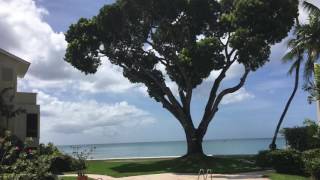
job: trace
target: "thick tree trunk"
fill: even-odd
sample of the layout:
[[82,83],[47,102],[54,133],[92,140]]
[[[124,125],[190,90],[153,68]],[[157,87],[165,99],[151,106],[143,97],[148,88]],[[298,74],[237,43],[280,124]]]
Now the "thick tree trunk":
[[296,69],[295,76],[295,83],[293,91],[290,97],[287,102],[285,107],[282,113],[278,123],[275,131],[274,134],[271,144],[270,143],[269,147],[271,150],[275,150],[277,147],[276,143],[277,137],[278,134],[282,123],[287,112],[294,97],[298,88],[299,83],[299,79],[300,65],[301,62],[298,62]]
[[188,158],[206,156],[203,151],[202,142],[203,142],[203,138],[201,136],[200,137],[198,132],[195,128],[185,127],[184,126],[185,136],[186,134],[187,148],[187,152],[185,156],[183,156]]
[[187,156],[188,156],[198,155],[205,156],[203,151],[202,144],[203,139],[198,137],[196,136],[198,135],[186,134],[187,140]]

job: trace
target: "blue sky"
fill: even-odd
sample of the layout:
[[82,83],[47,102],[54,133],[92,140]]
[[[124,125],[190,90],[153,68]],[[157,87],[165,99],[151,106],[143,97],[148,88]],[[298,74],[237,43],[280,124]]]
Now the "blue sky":
[[[32,63],[29,73],[25,78],[19,81],[19,89],[23,91],[31,91],[38,92],[38,101],[41,106],[41,141],[59,144],[107,143],[149,141],[184,140],[184,133],[177,121],[159,104],[148,97],[143,86],[131,84],[122,77],[120,69],[106,62],[97,74],[88,76],[82,74],[63,61],[66,44],[63,33],[67,30],[69,25],[81,17],[90,17],[96,14],[101,6],[113,2],[109,0],[16,0],[8,1],[0,1],[0,40],[0,47],[18,55]],[[292,90],[294,78],[286,74],[289,66],[280,62],[281,58],[286,51],[286,39],[283,42],[273,46],[270,61],[262,68],[250,75],[244,88],[239,92],[227,98],[221,106],[218,113],[212,122],[205,138],[207,139],[271,137],[282,110]],[[283,127],[301,125],[305,118],[316,119],[315,104],[308,105],[307,100],[307,94],[300,88],[287,115]],[[208,92],[208,87],[213,82],[209,79],[205,84],[197,89],[193,100],[192,111],[196,125],[202,114]],[[226,85],[237,82],[242,69],[235,65],[229,74]]]

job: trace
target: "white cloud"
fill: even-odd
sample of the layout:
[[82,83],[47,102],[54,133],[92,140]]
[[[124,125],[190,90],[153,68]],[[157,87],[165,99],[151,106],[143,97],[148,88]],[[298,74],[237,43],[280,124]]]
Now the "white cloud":
[[100,92],[104,92],[123,93],[127,92],[131,89],[142,85],[134,84],[130,83],[128,79],[124,78],[122,75],[122,70],[118,67],[110,63],[108,60],[104,59],[103,64],[99,69],[97,73],[92,75],[82,76],[81,80],[79,80],[79,89],[82,91],[94,93]]
[[111,128],[119,130],[124,127],[131,127],[144,125],[155,122],[155,119],[147,112],[127,103],[126,101],[111,104],[101,103],[94,100],[70,101],[64,101],[45,93],[41,91],[34,91],[38,93],[38,102],[41,106],[41,130],[43,134],[50,133],[77,134],[90,133],[103,132],[104,129],[109,129]]
[[224,105],[226,105],[240,102],[245,100],[252,99],[255,97],[255,96],[247,91],[245,90],[247,89],[243,88],[234,93],[226,95],[223,99],[221,103]]
[[43,17],[49,13],[45,9],[37,7],[33,0],[0,0],[0,47],[25,59],[32,63],[29,71],[23,83],[27,84],[33,88],[44,89],[53,87],[61,89],[68,87],[75,87],[79,90],[93,93],[98,92],[116,92],[121,93],[130,89],[135,86],[130,84],[128,80],[123,77],[120,70],[108,62],[104,63],[99,69],[98,74],[86,76],[75,69],[69,64],[64,61],[63,59],[67,45],[64,34],[54,32],[48,23],[43,20]]
[[[240,77],[241,75],[244,71],[243,65],[242,65],[238,63],[234,63],[227,72],[226,75],[226,79],[229,80],[233,79],[237,77]],[[210,75],[205,81],[214,81],[219,75],[221,71],[221,70],[219,71],[212,71]]]
[[[68,68],[62,60],[66,44],[63,33],[54,33],[50,26],[42,20],[43,16],[47,14],[47,10],[36,7],[35,2],[30,0],[2,0],[0,3],[0,27],[10,27],[10,30],[3,33],[1,32],[0,38],[6,37],[6,41],[0,41],[0,47],[1,47],[19,56],[32,62],[29,74],[41,79],[58,79],[70,77],[72,71]],[[10,42],[14,42],[14,44],[10,44]]]

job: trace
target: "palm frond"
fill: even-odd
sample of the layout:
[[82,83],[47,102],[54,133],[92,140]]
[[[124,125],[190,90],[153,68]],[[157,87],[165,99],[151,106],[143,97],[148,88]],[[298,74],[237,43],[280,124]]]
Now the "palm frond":
[[315,83],[317,88],[320,88],[320,64],[316,64],[314,65],[314,69]]
[[295,45],[289,43],[293,43],[293,41],[290,41],[288,44],[289,47],[291,47],[290,51],[285,54],[282,58],[282,60],[284,63],[291,62],[296,58],[298,58],[302,53],[303,55],[303,48],[299,47],[302,45],[293,44]]
[[290,51],[289,52],[285,54],[282,58],[282,61],[285,63],[293,61],[293,60],[296,55],[294,52]]
[[305,61],[304,70],[304,78],[306,81],[307,83],[310,79],[311,78],[312,78],[314,70],[314,60],[309,54],[306,63]]
[[296,59],[292,65],[290,67],[288,73],[290,76],[292,74],[299,64],[301,64],[301,59],[299,58],[297,59]]
[[310,15],[320,17],[320,9],[316,6],[313,4],[306,1],[303,2],[303,6],[309,13],[310,11]]

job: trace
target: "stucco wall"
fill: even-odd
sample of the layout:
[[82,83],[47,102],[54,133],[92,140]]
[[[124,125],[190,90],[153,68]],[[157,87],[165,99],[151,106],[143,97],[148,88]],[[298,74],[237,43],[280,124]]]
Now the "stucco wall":
[[39,144],[40,130],[40,106],[38,105],[17,105],[17,107],[22,109],[26,111],[26,113],[24,114],[22,114],[16,117],[10,122],[11,128],[12,133],[19,137],[21,140],[25,140],[26,138],[26,126],[27,114],[38,114],[38,137],[33,139],[34,143],[32,144],[35,145]]
[[[17,70],[16,72],[17,63],[11,60],[7,57],[3,55],[0,52],[0,90],[10,87],[13,88],[14,92],[18,91],[17,90]],[[9,82],[7,81],[3,81],[2,78],[2,67],[11,68],[13,71],[13,81]]]
[[[27,140],[26,139],[26,135],[27,131],[26,127],[27,123],[27,114],[38,114],[38,137],[34,139],[33,147],[39,144],[40,130],[40,107],[36,101],[36,93],[29,93],[17,92],[17,84],[18,72],[20,72],[19,77],[24,75],[25,71],[21,76],[21,73],[26,66],[25,64],[19,64],[19,62],[11,58],[4,54],[0,53],[0,92],[5,88],[13,88],[11,92],[15,97],[13,101],[15,108],[20,108],[26,111],[24,113],[19,115],[9,120],[9,130],[23,141]],[[2,71],[3,67],[13,69],[13,81],[3,81],[2,75]],[[2,127],[6,127],[6,120],[4,117],[0,117],[0,124]]]

